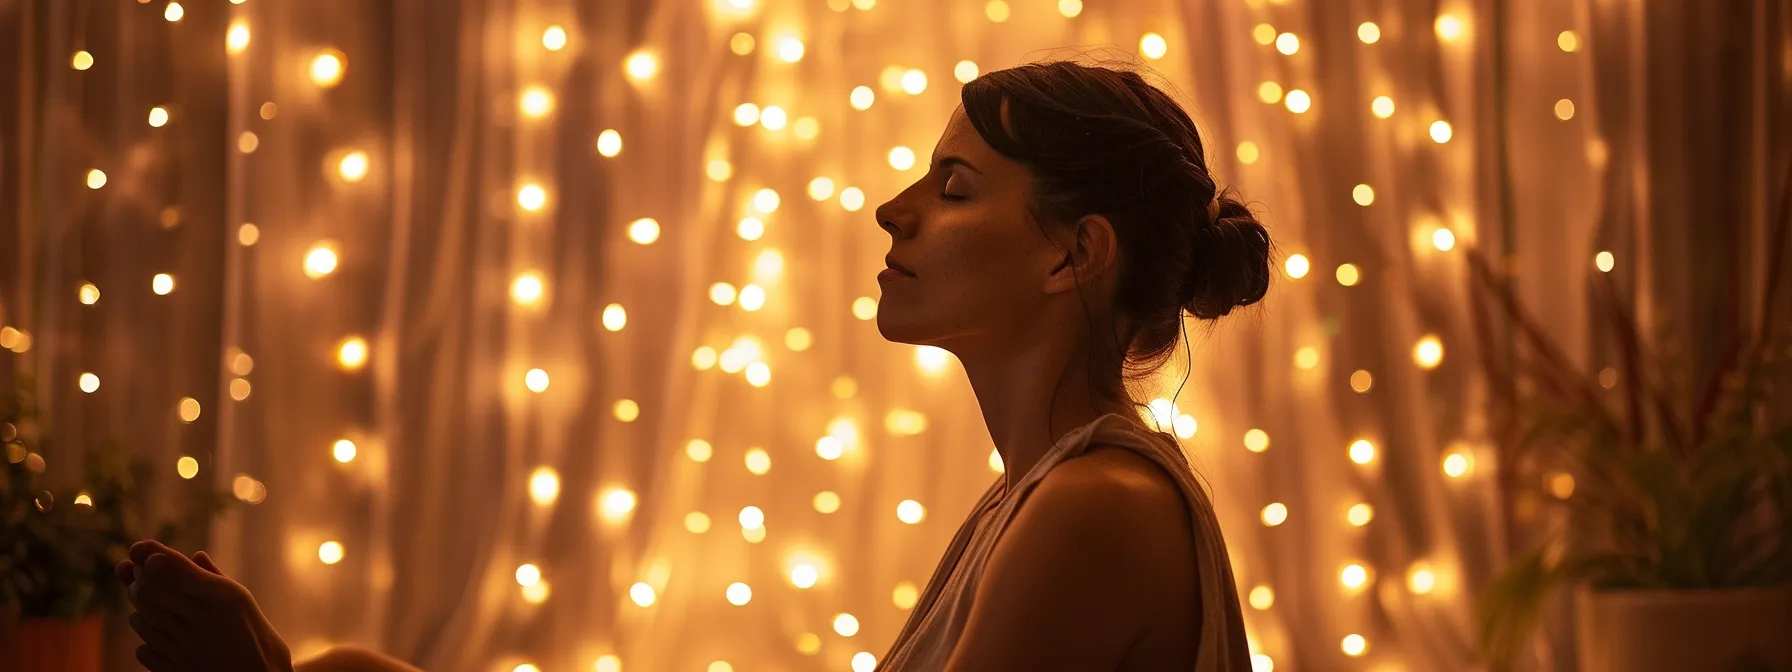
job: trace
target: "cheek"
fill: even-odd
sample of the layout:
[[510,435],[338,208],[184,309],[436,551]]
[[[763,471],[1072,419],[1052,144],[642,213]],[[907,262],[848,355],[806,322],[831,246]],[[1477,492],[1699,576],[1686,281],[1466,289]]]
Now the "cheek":
[[907,329],[926,332],[909,337],[945,336],[996,327],[1016,314],[1026,312],[1040,297],[1038,283],[1031,281],[1031,242],[1021,238],[1016,224],[998,225],[983,221],[936,225],[919,255],[923,277],[888,287],[879,313],[889,312],[891,327],[902,323]]

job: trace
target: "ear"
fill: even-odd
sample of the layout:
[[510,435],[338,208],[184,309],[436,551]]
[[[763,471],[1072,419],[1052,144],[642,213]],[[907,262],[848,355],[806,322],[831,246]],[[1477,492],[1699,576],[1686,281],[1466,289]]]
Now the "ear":
[[1088,215],[1078,221],[1071,236],[1062,236],[1058,241],[1058,255],[1049,270],[1044,291],[1049,294],[1075,290],[1080,285],[1092,284],[1112,270],[1117,260],[1117,241],[1112,224],[1104,215]]

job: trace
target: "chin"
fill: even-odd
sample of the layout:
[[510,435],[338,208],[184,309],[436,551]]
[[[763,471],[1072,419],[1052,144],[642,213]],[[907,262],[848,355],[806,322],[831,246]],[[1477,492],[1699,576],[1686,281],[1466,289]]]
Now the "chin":
[[876,325],[881,336],[888,341],[912,345],[929,345],[931,331],[896,306],[880,305],[875,318]]

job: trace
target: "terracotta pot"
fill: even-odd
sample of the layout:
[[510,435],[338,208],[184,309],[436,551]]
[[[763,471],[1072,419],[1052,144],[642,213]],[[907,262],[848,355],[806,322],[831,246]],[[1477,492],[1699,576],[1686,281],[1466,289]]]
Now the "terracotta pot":
[[76,619],[29,619],[7,624],[4,641],[0,641],[0,672],[99,672],[101,668],[103,619],[101,615],[91,615]]
[[1579,591],[1576,596],[1576,631],[1580,672],[1759,672],[1792,670],[1792,586],[1706,591],[1695,590]]

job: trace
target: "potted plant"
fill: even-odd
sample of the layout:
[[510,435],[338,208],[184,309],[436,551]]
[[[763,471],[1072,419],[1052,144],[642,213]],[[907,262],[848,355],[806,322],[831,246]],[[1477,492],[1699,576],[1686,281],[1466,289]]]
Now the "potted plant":
[[45,486],[46,455],[54,456],[41,432],[29,381],[22,378],[11,399],[0,399],[0,446],[7,474],[0,482],[0,670],[30,670],[34,672],[96,672],[100,669],[103,621],[127,605],[123,589],[113,577],[113,567],[125,558],[131,543],[146,536],[191,542],[204,531],[211,518],[221,512],[229,499],[220,492],[199,492],[198,501],[179,518],[151,526],[145,519],[145,487],[154,473],[144,461],[131,459],[117,444],[106,444],[88,453],[80,486],[63,491]]
[[[1500,479],[1510,515],[1516,512],[1537,542],[1488,583],[1480,598],[1480,649],[1495,670],[1511,669],[1560,589],[1572,589],[1580,672],[1792,670],[1792,422],[1792,396],[1785,393],[1792,371],[1792,325],[1774,323],[1769,303],[1762,333],[1733,337],[1707,375],[1691,381],[1684,357],[1663,355],[1650,347],[1608,275],[1593,294],[1596,328],[1610,339],[1618,364],[1595,375],[1580,371],[1484,259],[1470,257],[1477,301],[1509,326],[1511,351],[1484,348],[1484,367],[1495,390],[1503,390]],[[1479,332],[1490,345],[1492,329],[1482,320]],[[1783,227],[1775,242],[1784,247]]]

